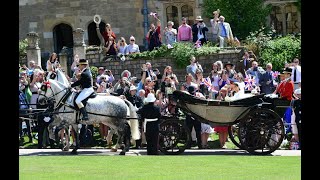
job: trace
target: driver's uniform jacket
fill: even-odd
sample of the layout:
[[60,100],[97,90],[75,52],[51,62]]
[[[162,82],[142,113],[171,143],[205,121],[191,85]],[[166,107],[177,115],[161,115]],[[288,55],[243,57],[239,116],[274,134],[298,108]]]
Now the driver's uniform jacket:
[[79,107],[81,103],[81,102],[88,97],[94,92],[94,90],[92,86],[92,75],[89,69],[85,68],[81,73],[81,75],[80,79],[72,84],[71,87],[74,87],[80,85],[80,86],[82,89],[82,90],[76,100],[76,103]]
[[92,75],[89,69],[88,70],[87,68],[83,70],[81,74],[81,78],[77,81],[72,84],[71,87],[79,86],[80,85],[82,89],[87,88],[93,87],[92,86]]

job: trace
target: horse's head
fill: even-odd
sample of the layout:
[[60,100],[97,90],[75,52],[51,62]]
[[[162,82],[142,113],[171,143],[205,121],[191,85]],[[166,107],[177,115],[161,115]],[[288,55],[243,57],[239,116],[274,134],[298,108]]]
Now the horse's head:
[[49,80],[43,82],[41,86],[39,95],[38,102],[39,103],[42,105],[53,105],[57,97],[56,97],[57,95],[60,96],[66,93],[65,92],[64,90],[68,87],[63,84],[57,81],[49,79]]
[[42,105],[48,104],[48,102],[53,96],[53,92],[50,81],[48,80],[46,81],[44,81],[41,86],[40,89],[38,100],[38,102],[41,106]]
[[60,68],[56,68],[52,71],[48,72],[47,77],[47,79],[50,79],[55,80],[67,86],[71,85],[70,84],[70,83],[65,75]]

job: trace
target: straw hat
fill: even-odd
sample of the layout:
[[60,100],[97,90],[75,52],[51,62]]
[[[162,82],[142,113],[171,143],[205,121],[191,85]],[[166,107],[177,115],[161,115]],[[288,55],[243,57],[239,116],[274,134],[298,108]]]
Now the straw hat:
[[127,77],[127,78],[131,77],[131,72],[127,70],[125,70],[121,73],[121,77]]
[[131,86],[130,87],[129,91],[137,90],[137,87],[133,85]]
[[196,19],[198,21],[203,21],[202,17],[201,16],[197,16]]
[[79,61],[79,65],[87,65],[88,63],[89,62],[85,59],[80,59]]
[[149,93],[147,96],[147,98],[145,100],[146,103],[155,102],[156,99],[154,94],[153,93]]

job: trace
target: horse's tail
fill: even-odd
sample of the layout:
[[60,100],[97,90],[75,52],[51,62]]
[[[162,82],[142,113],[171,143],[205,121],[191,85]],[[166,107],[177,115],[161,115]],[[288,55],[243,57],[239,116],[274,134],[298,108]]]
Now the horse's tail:
[[[136,140],[140,139],[139,125],[137,113],[136,114],[137,109],[131,102],[125,99],[124,100],[129,109],[130,113],[129,119],[129,123],[131,131],[132,139]],[[131,118],[133,119],[130,119]]]

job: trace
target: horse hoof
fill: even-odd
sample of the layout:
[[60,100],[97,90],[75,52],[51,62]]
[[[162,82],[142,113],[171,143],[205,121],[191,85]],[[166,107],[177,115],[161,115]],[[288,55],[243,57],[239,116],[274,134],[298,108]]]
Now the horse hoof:
[[71,153],[73,155],[78,155],[78,152],[76,150],[72,150]]
[[113,152],[117,152],[117,149],[113,148],[112,147],[110,151]]
[[69,151],[69,148],[65,147],[61,150],[64,151]]
[[125,152],[121,151],[119,155],[125,155]]

